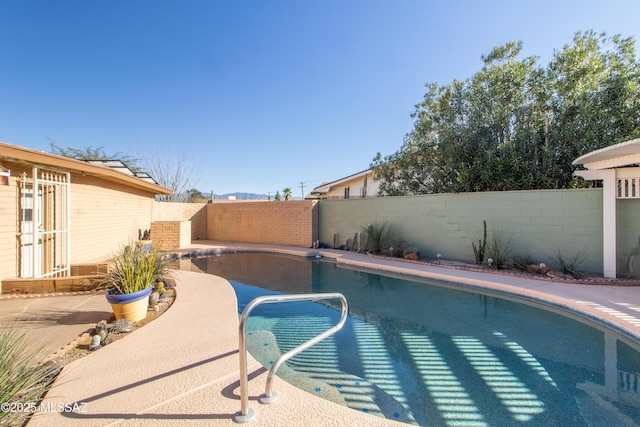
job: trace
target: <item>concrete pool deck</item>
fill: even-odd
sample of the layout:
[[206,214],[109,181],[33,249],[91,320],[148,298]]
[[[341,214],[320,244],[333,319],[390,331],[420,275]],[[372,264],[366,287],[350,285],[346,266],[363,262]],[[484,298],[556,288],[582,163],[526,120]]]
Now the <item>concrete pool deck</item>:
[[[238,364],[238,319],[235,294],[227,280],[211,275],[179,270],[176,275],[177,297],[171,308],[159,318],[119,340],[65,367],[41,406],[43,411],[36,413],[29,426],[110,425],[235,425],[234,416],[240,409]],[[261,251],[303,256],[324,255],[347,265],[460,283],[504,296],[517,295],[536,303],[569,310],[583,317],[604,323],[620,335],[640,342],[640,288],[631,286],[578,285],[475,272],[371,257],[362,254],[326,249],[311,249],[265,245],[203,242],[193,245],[183,252],[244,251]],[[261,405],[256,398],[265,391],[266,370],[249,356],[249,384],[250,406],[256,413],[255,419],[246,425],[265,426],[347,426],[365,425],[369,426],[400,425],[396,422],[368,415],[324,400],[296,388],[276,378],[273,385],[280,397],[274,405]],[[76,413],[64,412],[75,407]]]

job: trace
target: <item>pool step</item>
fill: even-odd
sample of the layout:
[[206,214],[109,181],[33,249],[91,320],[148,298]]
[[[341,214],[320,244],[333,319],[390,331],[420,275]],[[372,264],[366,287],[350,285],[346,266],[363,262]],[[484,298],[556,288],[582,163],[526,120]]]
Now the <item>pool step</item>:
[[[295,370],[312,378],[320,380],[336,390],[338,390],[343,397],[348,407],[370,414],[400,421],[406,423],[416,424],[415,420],[402,404],[393,397],[377,386],[362,378],[346,373],[329,369],[323,369],[320,367],[312,367],[294,366]],[[324,390],[320,388],[316,388],[315,393],[322,393]]]
[[[367,413],[401,421],[407,423],[416,423],[412,415],[393,395],[371,382],[361,377],[343,372],[340,368],[341,356],[344,360],[344,355],[338,355],[335,337],[331,337],[306,350],[289,361],[288,365],[296,371],[314,379],[322,381],[341,393],[347,406]],[[278,344],[284,353],[325,330],[335,322],[326,317],[310,316],[305,316],[277,322],[272,331],[278,336]],[[317,386],[312,392],[321,394],[325,389]]]

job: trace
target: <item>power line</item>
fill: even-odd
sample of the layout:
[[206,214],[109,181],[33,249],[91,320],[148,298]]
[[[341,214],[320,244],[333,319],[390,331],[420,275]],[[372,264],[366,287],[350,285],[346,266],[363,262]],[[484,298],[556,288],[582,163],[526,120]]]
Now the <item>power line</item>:
[[304,192],[304,186],[305,182],[300,182],[299,184],[301,188],[302,195],[302,199],[306,198],[305,197]]

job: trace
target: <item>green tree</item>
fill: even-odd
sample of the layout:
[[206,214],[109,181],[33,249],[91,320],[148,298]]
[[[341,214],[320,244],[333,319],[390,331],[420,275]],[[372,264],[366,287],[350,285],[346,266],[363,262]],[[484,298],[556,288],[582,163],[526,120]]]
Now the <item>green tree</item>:
[[380,194],[387,195],[548,188],[564,188],[574,184],[572,160],[592,150],[640,136],[640,68],[635,56],[635,46],[632,39],[588,32],[575,34],[573,43],[556,52],[548,67],[538,67],[536,57],[519,58],[522,48],[522,42],[512,42],[495,48],[487,55],[482,57],[483,67],[470,78],[441,86],[436,83],[428,84],[422,103],[416,105],[414,129],[405,137],[402,147],[395,153],[384,157],[378,152],[371,165],[381,183]]
[[290,200],[292,196],[292,190],[288,187],[287,187],[283,189],[283,194],[285,202],[286,201]]
[[190,201],[190,192],[199,172],[198,163],[193,156],[189,156],[183,151],[177,152],[171,151],[168,145],[163,151],[159,147],[154,151],[147,151],[137,158],[119,152],[110,156],[106,154],[103,147],[87,147],[80,149],[68,147],[64,149],[58,146],[50,140],[51,153],[80,160],[119,160],[126,164],[132,171],[137,172],[143,169],[149,173],[160,185],[173,191],[172,195],[160,195],[156,196],[157,201],[176,202],[185,202]]
[[187,202],[200,202],[205,200],[206,199],[204,195],[198,190],[194,188],[187,191]]
[[49,140],[50,150],[51,153],[61,156],[85,161],[92,160],[120,160],[130,169],[136,173],[139,169],[138,165],[139,159],[123,153],[119,152],[109,155],[104,150],[104,146],[97,147],[89,146],[79,149],[70,147],[64,148],[58,146],[51,140]]
[[279,191],[276,191],[276,193],[274,197],[274,200],[277,201],[281,201],[281,196]]

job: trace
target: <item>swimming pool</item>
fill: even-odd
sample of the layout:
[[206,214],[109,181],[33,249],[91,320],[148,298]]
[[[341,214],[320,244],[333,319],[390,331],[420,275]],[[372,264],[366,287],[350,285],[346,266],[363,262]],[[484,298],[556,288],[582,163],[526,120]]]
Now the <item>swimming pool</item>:
[[[620,425],[640,422],[638,379],[640,357],[634,343],[623,342],[605,329],[579,322],[569,317],[516,302],[462,289],[451,284],[412,280],[339,267],[332,263],[274,255],[252,253],[193,258],[191,262],[201,270],[228,278],[238,295],[239,313],[255,296],[277,293],[342,292],[350,304],[349,320],[341,332],[290,360],[279,372],[280,376],[306,390],[360,411],[418,425],[486,426],[493,425]],[[330,306],[316,303],[267,304],[255,310],[248,323],[250,353],[267,367],[278,355],[335,324],[340,312]]]

